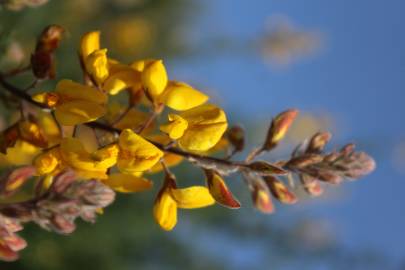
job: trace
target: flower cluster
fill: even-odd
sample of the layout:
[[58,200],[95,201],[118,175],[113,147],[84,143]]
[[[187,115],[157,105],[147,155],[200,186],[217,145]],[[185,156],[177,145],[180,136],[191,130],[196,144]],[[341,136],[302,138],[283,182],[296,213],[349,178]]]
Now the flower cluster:
[[[83,73],[83,82],[64,79],[57,82],[54,91],[41,91],[41,82],[54,79],[56,70],[54,53],[63,37],[64,28],[54,25],[46,28],[40,36],[29,67],[7,73],[0,73],[0,86],[16,98],[21,117],[0,134],[0,165],[9,168],[0,180],[0,258],[9,260],[17,258],[15,254],[23,245],[14,246],[7,241],[9,235],[14,236],[15,230],[7,229],[3,223],[10,218],[19,222],[35,222],[43,228],[61,233],[71,233],[75,228],[74,220],[79,217],[87,221],[94,221],[97,214],[114,200],[114,192],[129,193],[151,190],[154,184],[149,175],[163,171],[164,179],[154,203],[153,216],[163,230],[172,230],[177,222],[177,210],[206,207],[216,203],[235,210],[241,206],[226,184],[224,177],[234,173],[241,173],[245,178],[255,206],[264,213],[273,212],[271,195],[281,202],[291,204],[299,199],[284,180],[298,173],[306,190],[315,195],[320,188],[319,182],[336,183],[345,178],[357,178],[374,170],[374,161],[367,154],[354,152],[351,146],[345,147],[342,151],[324,155],[323,149],[329,138],[327,133],[315,134],[305,150],[297,150],[291,159],[273,163],[256,159],[261,154],[273,150],[282,140],[297,114],[297,110],[289,110],[280,114],[272,120],[268,133],[262,146],[254,150],[242,161],[231,160],[235,154],[242,152],[245,146],[245,134],[243,128],[236,126],[229,128],[226,114],[219,106],[209,103],[207,95],[184,82],[170,80],[163,61],[159,59],[137,60],[131,63],[124,63],[109,57],[106,49],[101,47],[99,31],[88,32],[82,37],[79,49],[80,66]],[[181,187],[170,168],[187,160],[205,173],[205,184]],[[6,77],[32,70],[34,82],[28,90],[21,89],[9,83]],[[20,196],[27,183],[34,184],[34,192]],[[116,96],[126,100],[126,104],[116,103]]]

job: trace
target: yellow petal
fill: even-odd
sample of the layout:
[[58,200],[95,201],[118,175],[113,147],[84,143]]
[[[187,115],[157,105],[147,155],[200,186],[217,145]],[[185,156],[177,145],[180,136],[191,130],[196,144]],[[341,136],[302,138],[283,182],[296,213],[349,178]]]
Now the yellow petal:
[[118,94],[119,92],[126,89],[130,87],[141,87],[141,84],[140,73],[132,69],[126,69],[128,70],[118,72],[110,76],[105,82],[103,86],[103,89],[109,93],[109,94],[114,95]]
[[206,151],[215,146],[221,139],[228,126],[226,116],[223,110],[211,104],[206,104],[181,113],[180,116],[187,120],[189,126],[182,137],[178,141],[180,147],[187,150],[199,152]]
[[41,128],[45,133],[46,136],[49,141],[50,145],[53,145],[59,142],[60,136],[60,131],[55,121],[51,115],[50,113],[45,112],[41,111],[38,115],[38,123]]
[[188,110],[203,104],[208,100],[208,96],[186,84],[181,82],[170,81],[160,99],[160,101],[169,107],[175,110],[181,111]]
[[114,166],[116,164],[119,152],[119,148],[117,144],[112,144],[99,149],[91,154],[91,158],[95,163],[95,168],[103,170],[103,169],[107,169]]
[[180,116],[181,116],[188,121],[190,125],[196,125],[194,126],[200,125],[215,124],[224,122],[228,122],[225,114],[223,110],[220,108],[212,104],[205,104],[181,113]]
[[96,50],[89,55],[84,61],[85,66],[87,71],[93,79],[94,80],[96,81],[97,85],[101,85],[107,78],[109,75],[109,70],[107,56],[107,49],[98,49],[100,50]]
[[0,158],[1,162],[0,167],[2,167],[12,165],[20,166],[21,165],[26,165],[31,164],[34,158],[40,153],[41,149],[27,142],[19,140],[18,139],[16,143],[13,147],[7,148],[6,154],[4,154],[0,153]]
[[164,66],[162,60],[155,60],[148,64],[144,69],[141,76],[143,86],[144,86],[150,95],[154,98],[158,97],[164,91],[168,81],[168,77]]
[[145,68],[148,65],[154,61],[157,61],[153,59],[148,59],[146,60],[139,60],[134,62],[130,64],[131,68],[132,68],[137,71],[140,72],[142,72]]
[[167,133],[170,137],[172,139],[178,139],[182,137],[184,133],[188,126],[188,122],[185,119],[178,115],[172,114],[168,114],[169,123],[165,125],[161,125],[160,130],[163,132]]
[[80,53],[82,58],[85,58],[89,55],[96,50],[100,49],[100,32],[98,31],[93,31],[87,33],[82,37],[80,47]]
[[172,197],[176,201],[179,208],[191,209],[204,207],[212,205],[216,202],[207,188],[202,186],[192,186],[192,187],[180,189],[170,189]]
[[157,198],[154,205],[153,211],[154,217],[156,221],[161,227],[163,229],[168,231],[172,230],[175,226],[177,222],[177,205],[175,200],[171,197],[170,193],[166,190],[161,193]]
[[108,61],[109,71],[111,75],[114,74],[118,72],[125,71],[129,69],[133,69],[131,67],[125,64],[121,63],[117,60],[110,58],[108,58]]
[[178,141],[179,146],[184,149],[195,152],[202,152],[207,151],[216,145],[223,135],[227,128],[227,123],[220,123],[214,124],[205,125],[201,128],[195,127],[187,129],[187,130],[184,134]]
[[55,92],[62,96],[62,99],[69,100],[84,100],[94,102],[100,104],[105,104],[107,101],[107,95],[96,89],[92,87],[83,85],[79,83],[73,82],[74,81],[64,79],[58,82]]
[[[127,114],[115,124],[114,127],[121,129],[135,129],[144,124],[150,116],[146,113],[141,111],[134,108],[131,109],[131,110],[126,113]],[[155,125],[150,125],[145,131],[147,130],[151,131],[150,129],[155,127],[153,126]]]
[[93,179],[99,179],[103,180],[108,178],[108,176],[104,170],[98,171],[89,171],[85,170],[75,169],[75,173],[78,179],[86,179],[84,180]]
[[50,174],[56,171],[58,167],[62,161],[62,159],[59,147],[57,147],[43,153],[39,155],[34,159],[33,164],[37,170],[37,174],[40,175]]
[[61,155],[64,161],[66,161],[68,165],[74,168],[85,170],[94,170],[94,162],[91,161],[90,155],[85,149],[83,145],[79,139],[75,138],[67,137],[62,140],[60,147],[61,151]]
[[80,100],[71,101],[61,105],[56,108],[55,113],[56,118],[61,125],[71,126],[93,121],[103,116],[106,112],[106,107],[90,101]]
[[[184,158],[181,156],[174,154],[166,152],[163,157],[163,160],[164,162],[167,167],[171,167],[175,166],[179,164],[183,161]],[[163,167],[161,163],[157,163],[150,169],[150,173],[155,173],[159,172],[163,170]]]
[[132,192],[139,192],[148,190],[152,188],[153,184],[153,182],[145,178],[127,174],[115,173],[117,174],[112,174],[109,176],[107,180],[103,181],[104,183],[113,189],[119,192],[127,193]]
[[146,140],[129,129],[125,129],[120,135],[119,141],[120,151],[118,160],[117,165],[121,172],[130,174],[134,172],[139,172],[147,170],[153,167],[160,159],[163,155],[163,152],[151,143]]

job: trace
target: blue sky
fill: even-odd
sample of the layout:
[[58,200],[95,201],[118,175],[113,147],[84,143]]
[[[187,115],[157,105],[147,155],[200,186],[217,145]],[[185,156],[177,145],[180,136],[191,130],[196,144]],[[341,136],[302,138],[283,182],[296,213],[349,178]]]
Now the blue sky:
[[401,0],[337,0],[333,1],[317,0],[272,0],[243,1],[227,0],[200,1],[205,8],[193,30],[195,35],[214,38],[223,35],[242,42],[253,39],[262,33],[266,19],[271,15],[280,14],[287,15],[299,28],[320,30],[324,38],[324,47],[317,55],[302,60],[287,69],[273,69],[256,53],[220,53],[175,64],[175,71],[183,78],[199,78],[198,82],[217,92],[217,100],[229,111],[234,111],[248,119],[269,117],[275,113],[293,107],[315,114],[321,114],[326,111],[338,119],[343,128],[332,143],[354,142],[374,156],[377,162],[377,170],[365,179],[345,186],[346,196],[338,201],[299,206],[291,214],[298,212],[331,221],[341,242],[351,248],[372,248],[382,252],[396,261],[403,260],[405,253],[405,236],[403,232],[405,225],[404,205],[405,175],[398,172],[392,165],[392,154],[397,144],[405,139],[405,127],[403,118],[405,114],[405,35],[403,35],[405,2]]

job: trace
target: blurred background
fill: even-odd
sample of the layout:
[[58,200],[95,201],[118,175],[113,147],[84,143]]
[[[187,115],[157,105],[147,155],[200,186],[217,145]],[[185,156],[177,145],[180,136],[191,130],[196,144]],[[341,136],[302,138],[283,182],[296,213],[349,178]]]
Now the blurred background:
[[[0,269],[97,269],[101,270],[136,269],[405,269],[405,127],[403,118],[405,114],[405,38],[403,34],[405,2],[401,0],[348,0],[328,1],[258,0],[254,1],[218,0],[71,0],[67,1],[51,0],[40,7],[24,7],[23,1],[14,1],[0,10],[0,68],[5,69],[27,63],[30,53],[34,49],[36,37],[47,24],[60,24],[68,31],[57,56],[58,78],[81,78],[78,66],[77,49],[80,36],[88,30],[102,30],[102,42],[112,56],[124,62],[130,62],[139,58],[164,58],[170,77],[186,81],[207,93],[227,111],[231,123],[240,123],[248,130],[249,145],[254,146],[261,142],[272,116],[288,108],[298,108],[301,113],[282,148],[266,158],[273,160],[285,156],[297,144],[318,131],[331,131],[334,136],[330,147],[353,141],[377,160],[377,171],[364,179],[337,187],[329,187],[321,198],[302,196],[300,202],[293,206],[276,205],[276,213],[272,215],[259,214],[251,205],[248,193],[239,178],[229,179],[232,188],[243,204],[242,210],[234,211],[216,206],[198,211],[181,211],[178,225],[172,233],[163,232],[154,222],[152,215],[153,193],[120,195],[115,204],[108,208],[95,225],[81,223],[75,233],[67,237],[45,232],[34,225],[27,225],[22,234],[29,242],[29,247],[23,251],[21,260],[15,263],[0,263]],[[202,176],[185,164],[175,169],[180,181],[199,181]],[[0,128],[7,124],[8,112],[1,107]]]

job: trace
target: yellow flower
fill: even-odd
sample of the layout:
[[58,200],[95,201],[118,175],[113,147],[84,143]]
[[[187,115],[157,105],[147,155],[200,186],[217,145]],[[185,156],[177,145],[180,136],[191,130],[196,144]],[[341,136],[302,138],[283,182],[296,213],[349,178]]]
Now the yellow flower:
[[172,109],[180,111],[188,110],[203,104],[209,99],[208,96],[197,90],[193,88],[189,85],[182,82],[170,81],[162,94],[160,98],[160,102],[164,103],[164,104]]
[[88,56],[84,59],[85,68],[88,73],[98,85],[102,85],[103,82],[107,79],[109,75],[109,71],[107,55],[107,49],[98,49],[93,52]]
[[40,148],[33,145],[27,142],[21,140],[17,140],[17,141],[13,147],[11,147],[7,148],[6,154],[0,153],[0,167],[11,166],[9,165],[14,165],[18,166],[31,164],[33,159],[37,156],[40,151],[41,151]]
[[168,117],[169,123],[165,125],[162,125],[160,128],[161,131],[167,133],[171,139],[177,139],[181,138],[188,127],[188,123],[185,119],[178,115],[174,114],[169,114]]
[[107,178],[106,173],[108,168],[112,167],[116,164],[119,150],[117,145],[113,144],[99,149],[92,153],[87,152],[82,144],[79,139],[75,138],[64,138],[60,146],[61,155],[63,160],[67,164],[77,172],[84,178],[97,178],[103,179]]
[[146,65],[142,71],[141,79],[142,83],[146,90],[152,98],[155,98],[162,94],[165,89],[168,82],[168,78],[166,70],[163,64],[162,60],[153,60]]
[[153,167],[163,156],[163,152],[151,143],[146,140],[129,129],[126,129],[121,132],[119,139],[119,144],[120,150],[117,165],[118,169],[123,173],[132,174],[136,172],[140,172],[145,171]]
[[142,87],[141,78],[141,73],[128,67],[124,69],[121,67],[119,71],[113,72],[110,71],[111,75],[104,82],[103,89],[112,95],[116,95],[123,90],[131,87],[132,88],[140,89]]
[[[181,148],[191,151],[201,152],[206,151],[215,146],[220,140],[227,128],[227,120],[224,111],[214,105],[206,104],[181,113],[176,117],[169,115],[169,123],[161,127],[161,131],[168,133],[172,139],[178,139],[178,143]],[[185,124],[187,121],[187,127]]]
[[86,33],[83,37],[82,36],[80,47],[80,54],[83,60],[85,58],[95,51],[99,49],[100,49],[100,32],[98,31],[94,31]]
[[164,230],[169,231],[173,229],[177,223],[177,204],[168,191],[163,191],[160,195],[156,200],[154,205],[153,210],[154,217],[156,221]]
[[102,182],[107,185],[116,191],[124,193],[137,192],[145,191],[151,189],[153,185],[153,183],[149,180],[139,175],[138,176],[134,175],[118,173],[113,173],[115,174],[110,174],[108,178]]
[[47,174],[55,175],[65,168],[69,167],[75,170],[76,174],[80,177],[87,179],[93,178],[106,179],[107,177],[106,173],[108,169],[112,167],[116,164],[118,155],[119,147],[115,144],[109,145],[99,149],[91,153],[87,152],[78,138],[64,138],[59,146],[51,149],[37,156],[33,163],[37,170],[37,175],[49,175]]
[[[182,156],[178,155],[168,152],[164,152],[164,155],[162,159],[167,167],[171,167],[175,166],[179,164],[183,161],[184,158]],[[148,137],[151,141],[159,143],[163,145],[167,145],[167,144],[171,143],[171,140],[167,135],[163,134],[159,134],[151,136]],[[159,172],[163,170],[163,165],[159,162],[158,162],[151,168],[149,172],[151,173],[155,173]]]
[[156,221],[161,227],[163,229],[168,231],[172,230],[175,226],[177,222],[177,208],[192,209],[206,207],[214,204],[215,202],[209,191],[206,187],[200,186],[194,186],[186,188],[178,189],[172,184],[165,183],[164,187],[161,190],[156,198],[153,210],[154,217]]
[[49,93],[44,93],[36,95],[33,97],[36,101],[47,104],[49,106],[55,108],[55,115],[60,124],[70,126],[93,121],[104,115],[106,111],[105,105],[107,101],[107,96],[97,89],[87,86],[68,80],[62,80],[57,84],[55,92]]
[[55,147],[45,152],[40,154],[34,159],[33,164],[35,167],[38,175],[54,175],[58,174],[61,170],[63,170],[65,164],[63,163],[62,158],[60,151],[60,147]]

